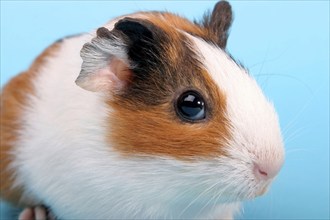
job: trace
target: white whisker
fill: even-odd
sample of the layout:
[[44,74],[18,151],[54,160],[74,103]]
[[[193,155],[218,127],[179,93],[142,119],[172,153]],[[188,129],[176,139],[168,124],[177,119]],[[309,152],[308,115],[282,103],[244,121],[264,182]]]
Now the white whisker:
[[302,148],[296,148],[294,149],[290,149],[286,151],[286,155],[288,156],[292,154],[292,153],[301,152],[310,153],[314,153],[312,151]]
[[[266,53],[265,53],[263,61],[261,62],[261,66],[259,70],[259,73],[256,75],[254,75],[258,78],[256,78],[257,82],[259,79],[258,75],[262,72],[264,65],[266,62],[269,51],[270,46],[269,44],[266,50]],[[260,86],[263,87],[263,85]]]
[[[290,46],[289,46],[283,50],[280,54],[272,58],[266,59],[262,60],[264,61],[258,62],[248,67],[249,69],[253,69],[253,68],[263,64],[263,63],[267,63],[278,60],[281,57],[287,52]],[[269,49],[268,47],[267,51]]]
[[312,97],[314,94],[313,89],[305,82],[299,78],[292,75],[287,74],[273,73],[262,73],[260,74],[255,75],[258,77],[262,77],[264,76],[269,77],[267,78],[268,80],[270,76],[271,77],[284,77],[289,79],[294,80],[298,82],[305,87]]
[[314,95],[309,99],[306,101],[302,108],[300,108],[300,109],[291,120],[283,129],[283,133],[285,133],[297,122],[299,118],[302,114],[310,105],[316,96],[319,91],[324,87],[324,85],[327,82],[323,83],[323,84],[322,86],[321,84],[315,92],[314,90]]
[[173,198],[172,202],[174,203],[181,198],[185,196],[186,193],[191,191],[193,189],[199,186],[205,185],[209,185],[209,183],[207,182],[211,182],[213,181],[204,181],[202,182],[202,181],[195,184],[192,186],[187,187],[186,189],[182,191]]
[[214,210],[216,207],[216,205],[225,191],[229,188],[229,185],[228,185],[224,188],[223,188],[220,190],[219,191],[218,195],[215,200],[211,209],[212,210]]
[[[208,200],[208,201],[200,210],[197,214],[198,217],[199,215],[200,214],[201,214],[203,210],[207,207],[208,203],[209,205],[210,203],[213,199],[217,198],[217,194],[215,193],[212,197],[212,198]],[[218,183],[220,184],[220,180]],[[216,186],[215,187],[216,189]]]
[[283,134],[284,136],[284,142],[287,144],[294,140],[298,137],[300,137],[305,131],[306,133],[306,130],[307,126],[303,127],[302,127],[298,129],[297,129],[289,135],[287,136]]
[[181,217],[188,208],[194,203],[202,196],[218,184],[218,182],[216,182],[216,183],[212,185],[203,191],[193,200],[186,206],[180,214],[179,217]]

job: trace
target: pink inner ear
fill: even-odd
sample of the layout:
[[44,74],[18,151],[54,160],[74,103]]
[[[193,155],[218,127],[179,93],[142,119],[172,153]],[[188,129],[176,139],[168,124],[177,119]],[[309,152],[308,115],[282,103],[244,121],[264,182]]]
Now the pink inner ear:
[[114,58],[110,63],[110,69],[113,74],[114,81],[112,82],[116,82],[113,88],[117,90],[121,90],[125,88],[131,81],[132,76],[132,72],[129,68],[128,65],[121,60]]
[[109,65],[99,70],[94,73],[91,73],[86,77],[79,81],[78,80],[78,85],[83,88],[90,91],[99,92],[121,92],[131,81],[132,76],[132,72],[124,61],[115,58],[111,60]]

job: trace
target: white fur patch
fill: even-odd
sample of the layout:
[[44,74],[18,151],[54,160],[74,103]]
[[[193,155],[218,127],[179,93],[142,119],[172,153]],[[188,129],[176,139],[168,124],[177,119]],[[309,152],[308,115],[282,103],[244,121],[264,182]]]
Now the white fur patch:
[[257,182],[253,173],[254,164],[264,164],[278,172],[284,162],[284,152],[283,143],[278,118],[273,106],[265,97],[254,79],[241,67],[237,64],[223,51],[217,47],[197,38],[187,35],[192,41],[197,54],[199,55],[199,59],[218,86],[221,91],[226,95],[227,101],[227,118],[229,119],[231,126],[232,139],[226,148],[227,153],[229,157],[227,166],[232,167],[233,171],[229,175],[235,176],[233,184],[237,189],[241,189],[240,194],[244,197],[254,197],[259,191],[263,191],[272,180]]

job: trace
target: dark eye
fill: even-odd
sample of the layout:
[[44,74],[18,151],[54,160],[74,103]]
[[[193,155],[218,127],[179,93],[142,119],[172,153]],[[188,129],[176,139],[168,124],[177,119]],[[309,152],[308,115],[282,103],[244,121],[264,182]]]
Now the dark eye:
[[187,91],[182,94],[178,99],[176,105],[176,110],[179,116],[183,119],[192,122],[204,119],[205,117],[205,103],[203,97],[198,93],[194,91]]

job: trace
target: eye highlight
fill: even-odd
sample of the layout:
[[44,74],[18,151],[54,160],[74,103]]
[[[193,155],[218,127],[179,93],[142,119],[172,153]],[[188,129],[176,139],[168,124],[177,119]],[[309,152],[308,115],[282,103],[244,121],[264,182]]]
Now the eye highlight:
[[206,114],[205,106],[205,102],[203,98],[198,92],[194,91],[187,91],[182,94],[181,94],[176,103],[176,110],[180,118],[186,121],[192,122],[196,122],[205,119]]

